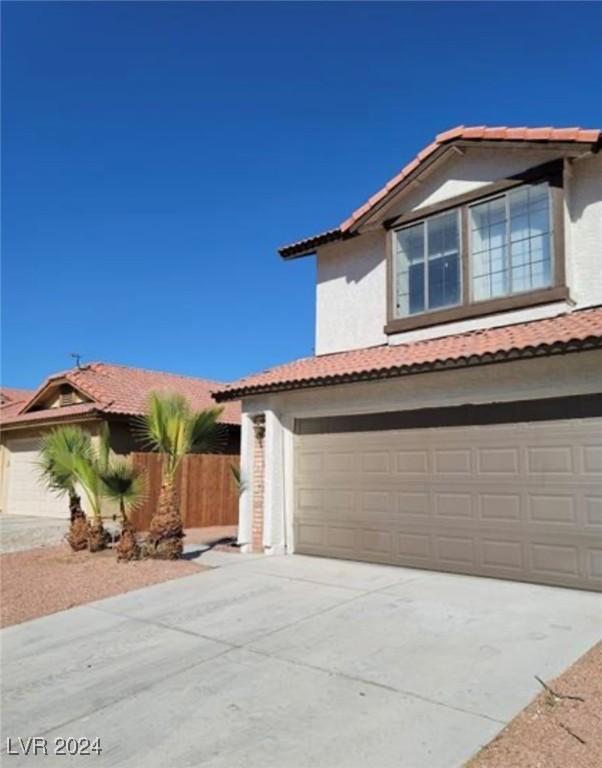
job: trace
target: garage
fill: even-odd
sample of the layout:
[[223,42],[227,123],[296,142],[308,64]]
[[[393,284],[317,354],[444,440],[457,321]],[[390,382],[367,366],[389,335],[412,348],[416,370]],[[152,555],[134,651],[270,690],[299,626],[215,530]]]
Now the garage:
[[64,497],[60,497],[48,491],[41,479],[37,463],[39,459],[38,453],[41,439],[34,438],[11,440],[7,442],[7,469],[6,512],[10,514],[27,515],[66,519],[68,515],[68,500]]
[[[602,589],[602,418],[547,419],[541,406],[512,403],[464,408],[444,408],[428,413],[402,413],[303,419],[296,424],[294,442],[294,524],[295,552],[598,590]],[[550,410],[565,417],[570,414],[571,405],[554,402]],[[522,414],[538,420],[516,421]]]

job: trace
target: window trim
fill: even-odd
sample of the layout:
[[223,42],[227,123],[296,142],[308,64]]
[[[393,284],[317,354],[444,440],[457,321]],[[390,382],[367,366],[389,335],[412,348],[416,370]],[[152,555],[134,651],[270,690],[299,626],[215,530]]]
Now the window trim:
[[[419,209],[385,221],[387,249],[387,322],[384,328],[386,335],[455,321],[570,299],[565,277],[563,161],[560,159],[454,197],[441,203]],[[553,266],[553,281],[551,286],[533,291],[526,291],[492,299],[473,301],[470,279],[470,235],[469,206],[519,187],[546,181],[549,185],[551,212]],[[396,317],[396,277],[394,241],[398,230],[445,212],[451,209],[458,209],[460,217],[461,281],[462,304],[403,317]]]

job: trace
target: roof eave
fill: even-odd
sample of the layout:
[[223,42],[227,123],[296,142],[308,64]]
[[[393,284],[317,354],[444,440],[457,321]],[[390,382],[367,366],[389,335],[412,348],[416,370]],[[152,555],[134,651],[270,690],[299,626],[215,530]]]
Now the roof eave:
[[455,358],[379,368],[320,377],[314,377],[302,380],[290,380],[261,385],[253,385],[215,393],[213,395],[217,402],[223,402],[261,394],[287,391],[395,378],[402,376],[504,362],[556,355],[602,348],[602,336],[593,335],[583,339],[574,339],[566,342],[560,341],[549,344],[545,343],[535,346],[528,346],[522,349],[517,348]]
[[316,254],[317,248],[323,245],[343,239],[345,234],[340,228],[336,228],[323,233],[318,234],[287,246],[281,247],[278,251],[279,255],[286,261]]
[[[445,156],[451,151],[462,151],[467,148],[476,146],[487,147],[512,146],[527,150],[535,148],[553,151],[572,156],[599,151],[602,145],[602,132],[594,130],[585,131],[586,137],[571,140],[561,139],[552,139],[542,136],[538,138],[501,137],[497,138],[490,133],[486,135],[479,135],[480,131],[472,129],[465,131],[461,126],[439,134],[433,142],[422,150],[398,175],[392,179],[362,206],[352,213],[339,227],[281,248],[277,251],[283,259],[289,260],[315,254],[318,246],[357,234],[358,229],[394,197],[431,167],[436,161]],[[516,129],[518,133],[524,129]]]
[[78,414],[49,416],[40,411],[40,418],[33,418],[25,420],[5,421],[0,421],[0,427],[3,432],[19,429],[32,428],[37,428],[47,426],[53,426],[59,423],[96,421],[101,420],[106,415],[101,411],[95,409],[91,411]]

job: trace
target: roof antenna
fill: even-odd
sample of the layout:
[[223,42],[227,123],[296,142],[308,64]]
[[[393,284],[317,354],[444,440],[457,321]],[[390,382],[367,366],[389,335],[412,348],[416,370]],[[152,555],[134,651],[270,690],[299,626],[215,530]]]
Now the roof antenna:
[[83,356],[78,353],[71,353],[71,357],[75,359],[76,363],[76,366],[78,370],[84,370],[88,367],[86,366],[82,366],[81,363],[81,357]]

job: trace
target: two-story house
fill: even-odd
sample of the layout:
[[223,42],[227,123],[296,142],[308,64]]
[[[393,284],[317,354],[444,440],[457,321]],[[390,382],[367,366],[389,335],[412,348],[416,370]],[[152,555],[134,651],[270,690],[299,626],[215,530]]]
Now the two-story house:
[[242,473],[247,485],[241,497],[239,539],[255,551],[303,553],[602,590],[602,135],[599,130],[460,127],[441,134],[339,227],[280,249],[285,260],[313,255],[317,260],[316,354],[235,382],[213,395],[220,401],[242,398]]

